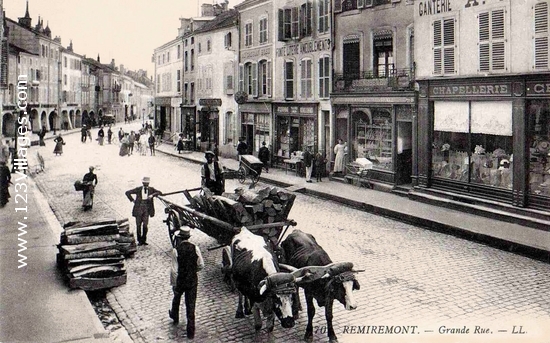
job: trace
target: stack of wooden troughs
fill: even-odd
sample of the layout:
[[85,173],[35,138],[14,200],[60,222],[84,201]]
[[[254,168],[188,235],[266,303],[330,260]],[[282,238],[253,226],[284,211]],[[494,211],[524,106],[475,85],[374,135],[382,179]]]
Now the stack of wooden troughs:
[[[124,255],[129,253],[131,245],[136,246],[132,236],[124,226],[127,220],[116,221],[107,219],[93,222],[69,222],[64,227],[65,231],[61,233],[60,242],[58,246],[59,252],[57,256],[58,267],[64,272],[68,279],[70,288],[80,288],[86,290],[96,290],[114,287],[126,283],[126,271],[124,267]],[[131,238],[134,242],[120,242],[121,237]],[[122,231],[119,225],[119,221],[121,223]]]

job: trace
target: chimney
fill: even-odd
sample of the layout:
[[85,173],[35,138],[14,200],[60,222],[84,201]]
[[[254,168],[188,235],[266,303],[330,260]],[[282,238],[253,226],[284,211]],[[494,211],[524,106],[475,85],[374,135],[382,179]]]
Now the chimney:
[[214,16],[214,11],[213,4],[202,4],[201,7],[201,16],[204,17]]
[[115,69],[116,67],[115,60],[114,57],[111,61],[110,65],[112,69]]

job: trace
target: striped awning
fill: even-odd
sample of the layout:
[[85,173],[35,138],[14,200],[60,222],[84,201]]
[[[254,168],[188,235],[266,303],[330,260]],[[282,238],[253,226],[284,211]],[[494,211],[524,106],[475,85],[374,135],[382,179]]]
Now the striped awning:
[[376,40],[382,40],[391,39],[393,36],[393,31],[389,29],[387,30],[383,30],[374,32],[373,35],[373,39]]
[[359,43],[360,41],[360,36],[356,34],[351,34],[353,35],[348,35],[344,37],[343,42],[345,44],[355,43]]

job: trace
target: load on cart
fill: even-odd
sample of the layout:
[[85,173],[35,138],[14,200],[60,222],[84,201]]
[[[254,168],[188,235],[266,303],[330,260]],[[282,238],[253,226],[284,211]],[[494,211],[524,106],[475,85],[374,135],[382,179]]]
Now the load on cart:
[[256,157],[252,155],[240,155],[240,162],[239,169],[235,170],[227,168],[224,168],[224,179],[238,179],[240,183],[244,183],[247,177],[250,177],[253,185],[254,185],[259,181],[263,166],[263,162],[262,162]]

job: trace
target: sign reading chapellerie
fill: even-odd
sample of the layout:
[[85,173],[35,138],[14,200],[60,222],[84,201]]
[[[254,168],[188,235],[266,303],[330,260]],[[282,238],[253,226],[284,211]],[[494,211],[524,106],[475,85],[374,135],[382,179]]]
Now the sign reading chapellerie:
[[530,96],[550,96],[550,82],[545,82],[541,81],[539,82],[526,82],[526,94]]
[[473,85],[466,85],[462,84],[458,85],[430,86],[429,91],[430,97],[452,97],[475,96],[512,96],[511,87],[511,83],[480,83]]

